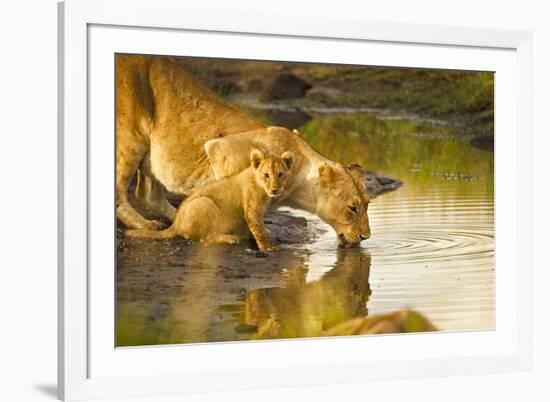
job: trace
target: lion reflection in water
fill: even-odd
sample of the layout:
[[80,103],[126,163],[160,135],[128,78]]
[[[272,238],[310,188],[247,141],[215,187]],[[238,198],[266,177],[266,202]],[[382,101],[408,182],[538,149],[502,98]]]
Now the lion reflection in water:
[[414,310],[405,309],[375,316],[369,316],[367,306],[371,291],[369,280],[371,261],[370,255],[361,250],[339,250],[338,259],[334,268],[317,281],[306,283],[308,270],[304,268],[296,268],[288,271],[282,282],[282,287],[256,289],[248,292],[246,298],[245,319],[248,324],[258,329],[252,336],[253,339],[267,339],[370,334],[418,332],[436,331],[437,329],[429,320]]
[[338,250],[337,261],[334,268],[323,276],[320,280],[306,283],[308,269],[300,267],[289,270],[282,281],[281,287],[256,289],[248,292],[246,298],[245,319],[247,324],[258,327],[254,338],[279,338],[312,337],[319,336],[326,330],[349,319],[359,316],[363,317],[368,314],[367,302],[371,293],[369,282],[371,259],[370,255],[359,249],[351,250]]

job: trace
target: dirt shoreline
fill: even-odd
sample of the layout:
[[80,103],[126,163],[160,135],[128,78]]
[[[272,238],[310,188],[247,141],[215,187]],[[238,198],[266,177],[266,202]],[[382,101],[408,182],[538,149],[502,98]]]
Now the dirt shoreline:
[[[274,211],[265,217],[265,221],[276,244],[293,244],[297,245],[302,244],[305,246],[310,240],[310,234],[306,227],[308,222],[303,218],[294,216],[288,212],[278,211]],[[396,190],[404,184],[401,181],[395,178],[378,174],[378,173],[367,171],[366,176],[367,193],[371,199],[387,192]],[[117,228],[116,232],[117,246],[118,252],[123,251],[128,240],[124,234],[126,228],[121,222],[117,220]],[[129,194],[130,201],[142,215],[149,219],[158,218],[150,215],[147,210],[142,207],[132,191]],[[251,240],[244,245],[240,245],[236,248],[247,250],[247,254],[253,254],[262,257],[263,253],[250,252],[256,249],[255,241]],[[180,239],[177,246],[179,248],[192,242]],[[173,200],[174,205],[177,206],[177,201]],[[166,220],[165,224],[170,224]]]

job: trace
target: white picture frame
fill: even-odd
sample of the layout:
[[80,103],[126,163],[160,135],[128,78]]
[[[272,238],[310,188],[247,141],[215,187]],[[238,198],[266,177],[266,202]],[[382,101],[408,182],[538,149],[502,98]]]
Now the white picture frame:
[[[373,380],[506,372],[528,370],[531,366],[531,257],[532,231],[531,144],[532,38],[530,32],[346,20],[324,20],[299,16],[250,15],[240,13],[217,15],[198,9],[190,9],[178,0],[70,0],[59,4],[59,327],[58,391],[60,399],[73,400],[103,398],[156,396],[182,393],[368,381]],[[89,212],[97,203],[98,191],[91,191],[90,166],[94,166],[94,177],[105,173],[94,165],[98,148],[114,141],[114,131],[109,132],[108,112],[91,126],[90,108],[104,91],[93,89],[101,77],[106,78],[114,68],[101,62],[118,51],[178,55],[179,35],[191,35],[196,46],[185,50],[197,56],[210,54],[206,37],[238,43],[256,53],[245,54],[227,46],[219,47],[216,56],[314,61],[315,56],[292,53],[292,47],[307,39],[312,47],[336,43],[332,53],[336,59],[322,57],[322,61],[340,61],[355,46],[370,46],[373,55],[380,54],[379,63],[401,65],[407,49],[413,49],[419,66],[457,68],[457,58],[463,53],[476,53],[463,67],[474,69],[494,65],[497,72],[495,95],[497,107],[495,124],[497,133],[495,161],[497,217],[507,215],[508,219],[496,222],[497,255],[496,276],[508,294],[505,301],[497,286],[497,325],[495,331],[461,333],[412,335],[402,342],[399,337],[346,337],[336,340],[307,340],[237,343],[218,345],[144,348],[120,354],[99,338],[113,339],[108,320],[103,312],[111,309],[108,285],[91,267],[90,257],[109,259],[109,250],[89,249],[96,235],[90,232]],[[415,348],[414,355],[377,356],[376,350],[383,351],[389,341],[407,350]],[[264,46],[261,54],[253,42],[260,39],[265,45],[285,41],[287,54],[275,53],[275,47]],[[189,367],[180,372],[175,366],[178,356],[184,356]],[[338,351],[332,359],[318,357],[325,348]],[[498,175],[508,177],[507,189],[499,185]],[[272,356],[261,364],[252,356]],[[369,351],[368,356],[355,353],[358,347]],[[94,133],[104,124],[105,137]],[[112,189],[108,184],[103,195],[110,198]],[[141,371],[139,362],[155,370]],[[454,344],[452,353],[436,352],[447,349]],[[293,362],[285,364],[285,356],[292,356]],[[102,301],[97,292],[107,295]],[[523,141],[515,141],[520,132]],[[389,52],[392,47],[403,51]]]

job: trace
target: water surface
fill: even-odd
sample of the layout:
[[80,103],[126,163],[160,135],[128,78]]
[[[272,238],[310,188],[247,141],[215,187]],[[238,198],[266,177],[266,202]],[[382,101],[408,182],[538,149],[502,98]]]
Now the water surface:
[[411,308],[423,314],[441,330],[471,330],[494,328],[494,246],[493,153],[473,148],[459,128],[430,124],[412,120],[380,118],[364,113],[318,114],[300,128],[301,135],[325,156],[344,163],[357,162],[368,169],[399,178],[406,184],[402,188],[378,197],[368,206],[373,236],[358,249],[337,250],[333,230],[313,215],[299,211],[285,210],[282,216],[273,217],[273,224],[287,230],[277,239],[282,249],[266,258],[259,258],[247,252],[247,246],[200,246],[183,240],[157,241],[134,239],[119,239],[117,278],[117,346],[320,336],[323,331],[351,318]]

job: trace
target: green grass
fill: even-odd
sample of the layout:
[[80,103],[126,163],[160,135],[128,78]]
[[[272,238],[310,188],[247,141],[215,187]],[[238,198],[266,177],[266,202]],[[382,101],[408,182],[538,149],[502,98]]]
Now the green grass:
[[394,112],[416,114],[426,117],[467,121],[492,124],[493,112],[494,75],[489,72],[471,72],[397,68],[365,67],[348,66],[350,67],[317,65],[302,69],[303,74],[318,86],[339,89],[339,93],[331,97],[313,97],[305,102],[319,102],[342,106],[379,108]]
[[[207,59],[181,59],[180,63],[190,70],[223,97],[229,97],[240,91],[245,96],[258,97],[268,88],[272,79],[283,72],[292,72],[314,85],[305,98],[290,100],[293,104],[307,106],[374,108],[397,115],[414,115],[424,118],[436,119],[458,124],[466,128],[463,132],[487,135],[493,133],[494,85],[494,74],[490,72],[460,71],[431,69],[337,65],[251,61],[239,61]],[[253,81],[260,86],[255,91],[248,91]],[[289,103],[288,99],[274,102]]]

